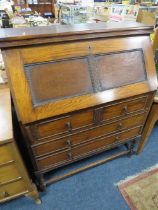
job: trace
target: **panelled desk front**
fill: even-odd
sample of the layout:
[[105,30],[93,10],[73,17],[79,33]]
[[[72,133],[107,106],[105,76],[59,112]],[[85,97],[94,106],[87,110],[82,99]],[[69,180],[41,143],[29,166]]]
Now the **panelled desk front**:
[[99,153],[122,144],[127,145],[127,150],[113,156],[112,158],[125,154],[132,154],[134,146],[135,140],[141,137],[142,131],[151,106],[157,85],[153,56],[149,36],[153,28],[151,27],[136,23],[109,23],[105,24],[93,24],[70,26],[59,26],[19,29],[8,29],[2,32],[0,43],[8,75],[11,90],[18,117],[32,163],[34,167],[34,171],[41,189],[46,185],[54,181],[54,179],[45,179],[44,175],[48,172],[52,170],[92,155]]

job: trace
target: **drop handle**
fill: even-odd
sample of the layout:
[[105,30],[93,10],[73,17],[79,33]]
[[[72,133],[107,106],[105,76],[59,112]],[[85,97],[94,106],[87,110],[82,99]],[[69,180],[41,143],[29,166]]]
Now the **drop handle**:
[[68,158],[71,160],[73,160],[73,157],[71,152],[68,152]]
[[123,126],[122,123],[119,123],[117,127],[118,130],[122,129]]
[[10,196],[8,192],[4,191],[6,192],[3,192],[3,197],[9,197]]
[[123,108],[124,113],[127,114],[128,112],[128,108],[129,107],[125,106]]
[[66,142],[67,146],[71,148],[72,145],[71,140],[67,140]]
[[66,128],[67,127],[69,132],[73,131],[72,130],[72,127],[71,122],[67,122],[66,124]]

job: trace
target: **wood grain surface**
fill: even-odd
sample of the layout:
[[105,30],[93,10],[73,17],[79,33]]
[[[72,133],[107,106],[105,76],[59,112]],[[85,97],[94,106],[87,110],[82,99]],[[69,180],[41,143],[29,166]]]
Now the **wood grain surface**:
[[[19,119],[23,124],[32,122],[59,115],[94,106],[99,105],[103,103],[108,103],[117,100],[123,99],[156,90],[157,88],[157,84],[155,68],[154,62],[152,58],[153,53],[151,47],[149,37],[145,36],[134,37],[109,39],[93,41],[89,42],[82,42],[79,44],[80,48],[77,48],[76,42],[69,45],[67,44],[62,44],[49,46],[30,47],[26,48],[12,49],[3,51],[3,55],[5,62],[6,68],[8,73],[9,81],[11,87],[12,95],[14,99]],[[89,94],[68,98],[64,98],[63,100],[51,101],[50,102],[45,100],[44,104],[38,106],[34,106],[32,97],[31,92],[31,87],[28,82],[26,76],[24,69],[24,65],[30,63],[42,62],[46,62],[51,60],[67,58],[71,59],[72,56],[78,58],[78,56],[90,56],[91,61],[92,60],[90,68],[94,68],[94,60],[91,56],[102,53],[108,53],[121,51],[123,52],[127,50],[131,50],[135,49],[142,49],[143,51],[145,66],[146,73],[146,77],[145,81],[141,81],[133,84],[128,84],[120,87],[114,88],[104,91],[99,91]],[[46,88],[45,86],[41,86],[43,93],[49,91],[54,88],[53,82],[50,88]],[[69,84],[63,83],[63,87],[66,86],[68,87]],[[120,82],[122,79],[121,77],[117,77]],[[131,74],[131,72],[127,70],[127,74]],[[93,78],[96,78],[96,72],[93,76]],[[137,78],[141,76],[137,75],[134,77]],[[113,76],[113,85],[115,79]],[[39,79],[42,80],[43,76]],[[80,81],[82,85],[82,80],[80,80]],[[25,109],[28,112],[24,112]],[[71,65],[72,69],[74,67]],[[106,74],[107,69],[105,69]]]
[[8,87],[4,87],[0,85],[0,144],[7,142],[11,140],[12,140],[13,136],[12,123],[11,109],[10,92],[10,91]]
[[153,26],[147,26],[143,24],[134,22],[126,23],[127,22],[121,23],[115,23],[114,22],[110,23],[86,24],[69,25],[63,26],[65,25],[59,25],[55,26],[27,28],[13,29],[1,29],[0,34],[0,47],[1,49],[6,48],[33,45],[44,44],[69,41],[92,39],[101,38],[131,36],[145,35],[149,36],[149,35],[153,30]]

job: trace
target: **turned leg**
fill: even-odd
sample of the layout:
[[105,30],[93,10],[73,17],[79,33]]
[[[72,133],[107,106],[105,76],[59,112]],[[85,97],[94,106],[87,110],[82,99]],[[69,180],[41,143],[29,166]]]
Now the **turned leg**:
[[39,205],[40,204],[42,203],[37,190],[36,191],[36,187],[34,190],[26,194],[26,196],[31,197],[33,200],[34,198],[35,203]]
[[146,144],[150,134],[155,124],[158,119],[158,103],[154,103],[152,106],[152,107],[147,120],[144,128],[140,143],[138,147],[137,154],[140,154],[142,151],[145,145]]
[[132,141],[131,142],[130,146],[129,151],[130,149],[129,153],[130,157],[134,154],[134,148],[136,143],[136,139],[135,139]]

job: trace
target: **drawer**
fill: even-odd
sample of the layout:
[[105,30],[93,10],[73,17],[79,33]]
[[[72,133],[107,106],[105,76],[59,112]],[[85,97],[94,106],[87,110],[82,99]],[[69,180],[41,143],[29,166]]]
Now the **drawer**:
[[107,147],[109,147],[115,144],[117,145],[118,143],[128,141],[128,140],[137,136],[141,130],[141,127],[135,127],[137,128],[130,129],[130,130],[118,133],[111,136],[104,137],[94,141],[88,142],[90,143],[83,144],[77,147],[70,149],[69,150],[57,153],[51,155],[36,159],[37,163],[38,166],[40,170],[49,168],[50,167],[55,167],[71,162],[76,159],[80,156],[84,157],[85,156],[88,154],[92,153],[92,154],[99,150],[103,150]]
[[72,150],[72,155],[71,153],[72,158],[75,157],[73,158],[83,155],[85,155],[94,151],[99,150],[110,145],[119,143],[135,137],[139,134],[140,130],[141,130],[140,127],[138,127],[131,129],[131,130],[116,134],[112,136],[99,139],[99,140],[82,145],[73,149]]
[[117,103],[119,104],[114,104],[109,106],[103,107],[100,109],[102,121],[104,121],[112,119],[118,117],[126,116],[128,114],[135,112],[140,111],[145,109],[147,100],[147,96],[143,96],[143,97],[135,99],[132,99],[125,102]]
[[43,141],[47,141],[48,138],[57,138],[61,137],[65,135],[71,134],[75,132],[79,129],[86,129],[86,128],[94,126],[108,120],[115,118],[123,117],[127,115],[138,111],[142,111],[145,109],[147,98],[147,96],[142,96],[144,97],[136,98],[118,103],[114,103],[108,106],[102,107],[92,110],[83,111],[79,113],[74,114],[64,117],[46,121],[35,124],[28,127],[27,128],[33,142],[37,140]]
[[25,184],[23,180],[18,180],[18,181],[3,185],[4,186],[0,186],[0,202],[4,202],[2,201],[5,200],[3,201],[8,200],[10,199],[14,196],[17,197],[15,196],[19,194],[26,193],[27,191],[27,189]]
[[44,122],[42,122],[32,126],[30,126],[30,129],[35,139],[40,139],[45,138],[51,136],[61,135],[70,133],[74,130],[85,127],[85,126],[92,125],[93,121],[93,111],[91,110],[87,111],[81,112],[79,114],[75,114],[71,116],[68,116],[61,118]]
[[113,123],[108,124],[96,127],[97,128],[93,129],[75,134],[70,136],[65,137],[59,140],[53,141],[47,142],[49,143],[45,143],[38,145],[34,145],[32,148],[35,155],[38,156],[64,149],[78,145],[78,144],[83,143],[92,139],[101,137],[102,136],[115,132],[119,132],[121,130],[127,129],[135,126],[144,124],[145,114],[138,114],[140,115],[131,116],[122,120],[117,121]]
[[11,161],[14,161],[12,155],[11,148],[11,144],[6,144],[2,146],[0,146],[0,165]]
[[40,170],[46,169],[50,167],[56,166],[57,165],[61,165],[67,162],[70,162],[70,159],[68,151],[63,151],[65,152],[60,152],[52,155],[41,158],[36,159],[37,165]]
[[13,164],[15,163],[3,166],[0,167],[0,185],[6,182],[16,179],[16,178],[20,177],[20,175],[17,169],[15,164]]

